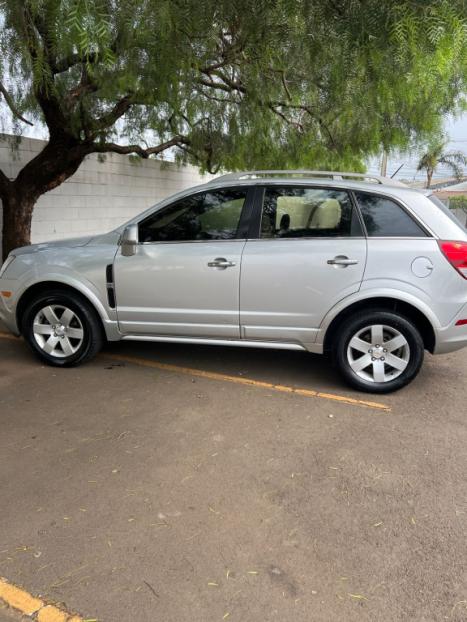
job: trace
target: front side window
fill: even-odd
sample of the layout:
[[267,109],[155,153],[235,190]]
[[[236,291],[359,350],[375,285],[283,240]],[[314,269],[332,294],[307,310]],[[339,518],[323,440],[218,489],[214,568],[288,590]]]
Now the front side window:
[[236,237],[241,214],[248,190],[223,189],[201,193],[185,198],[150,216],[139,224],[139,240],[144,243],[157,242],[211,240],[228,240]]
[[394,201],[383,196],[362,192],[354,192],[360,208],[367,231],[369,237],[427,237],[422,228],[418,225],[408,213]]
[[285,186],[281,187],[272,186],[265,190],[261,223],[261,238],[294,238],[311,237],[358,236],[362,235],[359,220],[353,209],[351,199],[346,191],[329,189]]

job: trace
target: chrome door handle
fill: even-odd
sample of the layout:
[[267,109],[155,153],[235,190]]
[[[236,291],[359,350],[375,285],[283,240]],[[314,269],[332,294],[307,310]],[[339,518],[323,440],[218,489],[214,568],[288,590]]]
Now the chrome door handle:
[[236,265],[236,263],[228,260],[224,258],[217,258],[212,261],[207,263],[208,267],[221,269],[225,269],[229,267],[232,267]]
[[327,261],[327,264],[330,265],[345,267],[358,264],[358,260],[350,259],[346,256],[340,255],[334,258]]

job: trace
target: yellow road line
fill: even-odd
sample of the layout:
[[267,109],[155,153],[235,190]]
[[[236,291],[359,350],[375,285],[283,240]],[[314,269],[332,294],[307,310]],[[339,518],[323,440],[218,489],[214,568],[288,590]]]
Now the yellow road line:
[[[159,362],[137,357],[114,354],[104,354],[100,355],[107,358],[131,363],[142,366],[159,369],[176,373],[181,373],[193,376],[214,380],[227,382],[271,390],[299,395],[304,397],[324,399],[348,405],[356,406],[373,409],[385,412],[390,412],[391,408],[385,404],[366,400],[362,400],[330,393],[276,384],[243,377],[234,376]],[[11,339],[18,339],[12,335],[6,333],[0,332],[0,338]]]
[[103,354],[104,357],[147,367],[159,369],[166,371],[185,374],[198,377],[266,389],[286,393],[294,394],[306,397],[330,400],[344,404],[374,409],[386,412],[391,410],[389,406],[378,402],[357,399],[345,396],[308,389],[303,389],[261,381],[243,377],[234,376],[159,362],[137,357],[114,354]]
[[85,622],[82,617],[76,615],[66,611],[52,604],[48,604],[41,599],[34,596],[25,590],[14,585],[0,576],[0,601],[24,615],[31,616],[36,614],[38,622]]
[[17,340],[19,339],[12,334],[11,334],[0,332],[0,338],[10,340]]

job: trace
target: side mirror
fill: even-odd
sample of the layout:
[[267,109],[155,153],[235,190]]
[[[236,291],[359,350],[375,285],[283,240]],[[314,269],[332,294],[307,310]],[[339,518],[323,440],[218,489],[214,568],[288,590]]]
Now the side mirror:
[[122,235],[120,243],[121,245],[121,252],[123,256],[131,256],[135,255],[138,242],[138,224],[133,224],[126,227]]

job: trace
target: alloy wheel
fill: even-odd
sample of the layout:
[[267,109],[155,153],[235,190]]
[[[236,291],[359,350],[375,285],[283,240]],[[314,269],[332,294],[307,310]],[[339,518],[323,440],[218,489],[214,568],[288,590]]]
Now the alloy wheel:
[[71,356],[77,352],[83,343],[84,335],[84,331],[82,323],[78,316],[74,311],[67,307],[62,305],[49,305],[44,307],[36,314],[33,324],[33,333],[35,341],[44,352],[53,357],[59,358],[63,358]]
[[410,347],[405,336],[394,327],[380,324],[368,326],[360,330],[350,339],[347,349],[347,359],[350,367],[357,376],[366,381],[377,383],[387,383],[399,377],[406,369],[410,360]]

